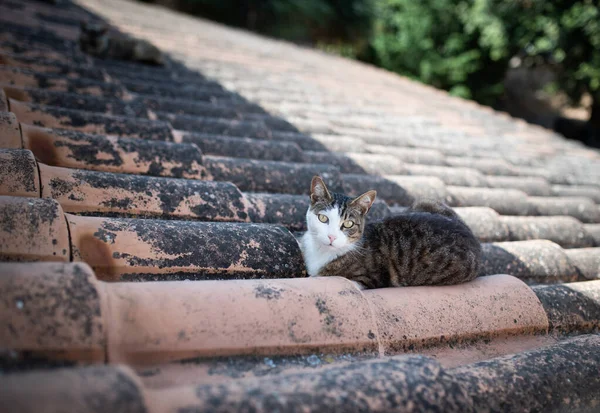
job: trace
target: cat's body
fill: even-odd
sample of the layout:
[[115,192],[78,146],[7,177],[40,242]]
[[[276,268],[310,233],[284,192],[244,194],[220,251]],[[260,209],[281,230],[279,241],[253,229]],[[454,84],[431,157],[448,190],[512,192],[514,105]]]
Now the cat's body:
[[150,43],[144,40],[132,38],[123,34],[111,32],[106,25],[92,23],[82,22],[79,43],[81,50],[86,53],[101,58],[108,58],[122,60],[128,60],[157,65],[161,65],[165,64],[165,59],[161,51],[156,47]]
[[481,245],[468,227],[453,210],[441,203],[432,201],[418,202],[402,214],[390,217],[378,222],[365,224],[365,216],[375,198],[375,191],[370,191],[354,199],[338,194],[330,194],[321,179],[316,176],[311,187],[311,205],[307,213],[308,231],[300,241],[309,276],[341,276],[358,283],[365,288],[376,288],[400,286],[435,285],[449,285],[469,281],[477,277],[481,254]]

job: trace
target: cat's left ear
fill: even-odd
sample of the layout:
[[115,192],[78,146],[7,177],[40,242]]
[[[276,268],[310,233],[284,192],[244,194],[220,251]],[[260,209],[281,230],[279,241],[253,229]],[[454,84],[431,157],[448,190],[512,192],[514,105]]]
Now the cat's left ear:
[[310,195],[311,203],[315,203],[321,201],[331,202],[332,198],[322,178],[318,176],[314,176],[311,182],[311,188]]
[[370,209],[372,205],[375,200],[377,194],[375,190],[371,190],[359,196],[350,202],[350,206],[357,208],[361,211],[362,215],[366,215]]

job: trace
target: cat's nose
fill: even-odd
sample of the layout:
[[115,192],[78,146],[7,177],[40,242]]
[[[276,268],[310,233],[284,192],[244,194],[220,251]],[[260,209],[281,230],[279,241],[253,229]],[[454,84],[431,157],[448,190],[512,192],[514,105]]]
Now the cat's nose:
[[328,235],[329,241],[330,239],[330,244],[331,244],[336,240],[336,236],[332,235]]

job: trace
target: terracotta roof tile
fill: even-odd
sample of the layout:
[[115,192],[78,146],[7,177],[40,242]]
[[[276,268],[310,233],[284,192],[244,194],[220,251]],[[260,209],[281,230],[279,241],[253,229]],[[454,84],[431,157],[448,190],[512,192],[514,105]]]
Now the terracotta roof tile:
[[408,175],[427,176],[434,176],[440,178],[446,185],[476,187],[483,187],[488,186],[484,175],[472,168],[443,166],[436,166],[412,164],[405,164],[403,173]]
[[140,219],[125,219],[90,217],[67,214],[74,260],[89,263],[102,279],[131,281],[140,280],[230,279],[245,278],[279,278],[305,276],[304,265],[298,244],[292,234],[280,227],[271,225],[173,221]]
[[594,238],[595,242],[596,245],[600,245],[600,224],[584,224],[584,228],[587,232],[589,234]]
[[582,248],[595,246],[595,241],[592,236],[588,234],[584,226],[575,218],[568,216],[536,217],[526,217],[500,216],[499,219],[507,228],[509,232],[508,240],[513,241],[517,241],[533,239],[546,239],[554,242],[565,248]]
[[588,279],[600,279],[600,248],[577,248],[575,249],[571,249],[566,251],[567,256],[571,262],[578,270],[581,275]]
[[[43,73],[7,66],[0,67],[0,81],[5,87],[10,86],[16,89],[26,90],[29,89],[36,91],[33,93],[42,94],[43,90],[50,96],[52,91],[74,93],[80,95],[99,96],[120,98],[124,97],[124,89],[121,85],[113,83],[108,83],[98,80],[83,78],[66,78],[59,74],[51,74]],[[19,85],[19,88],[14,87],[13,85]]]
[[98,172],[55,167],[38,164],[42,189],[42,198],[52,198],[59,201],[65,212],[85,214],[118,214],[152,217],[199,219],[209,221],[223,221],[246,222],[248,218],[242,193],[230,182],[214,182]]
[[592,199],[596,204],[600,203],[600,188],[596,186],[581,186],[573,185],[569,186],[565,185],[553,185],[551,188],[552,193],[558,196],[565,197],[573,196],[576,197],[584,197]]
[[[2,140],[0,144],[0,148],[19,148],[22,146],[20,132],[19,127],[19,123],[14,113],[8,112],[0,112],[0,132],[2,135]],[[2,97],[0,95],[0,100]]]
[[357,196],[371,189],[377,190],[378,197],[393,205],[396,204],[407,206],[411,204],[417,199],[424,197],[446,201],[448,201],[448,195],[444,184],[438,177],[418,176],[394,176],[394,175],[383,177],[354,174],[343,174],[343,186],[345,193],[353,196]]
[[[548,327],[546,314],[530,288],[513,277],[502,275],[484,277],[464,288],[453,286],[430,288],[418,287],[360,292],[345,278],[319,278],[280,280],[261,280],[143,283],[102,283],[86,264],[50,265],[34,264],[3,264],[5,275],[0,281],[6,293],[15,298],[6,309],[6,322],[25,307],[29,310],[26,315],[37,319],[36,330],[44,330],[56,322],[56,314],[69,314],[79,307],[81,312],[94,319],[84,321],[97,326],[84,335],[66,338],[64,334],[38,338],[33,347],[28,336],[18,336],[9,345],[20,351],[65,351],[63,358],[88,357],[81,349],[94,353],[105,347],[109,361],[143,364],[201,356],[259,354],[283,355],[320,351],[350,350],[386,354],[462,341],[504,335],[528,334],[545,331]],[[78,285],[81,292],[77,302],[57,299],[60,310],[53,314],[43,314],[44,302],[26,299],[28,280],[42,290],[58,289],[57,283],[68,290]],[[82,333],[67,323],[64,328],[72,334]],[[158,299],[161,303],[161,312],[151,311]],[[250,307],[253,312],[241,318],[236,316]],[[124,234],[116,231],[112,236],[115,243]],[[423,324],[423,314],[428,314],[428,322]],[[23,303],[15,307],[11,304],[16,300]],[[97,271],[97,277],[110,279]],[[509,303],[499,297],[511,297]],[[71,221],[72,228],[80,223]]]
[[[163,176],[192,179],[205,179],[209,177],[208,173],[202,164],[202,153],[196,145],[190,144],[91,134],[77,131],[53,129],[21,124],[22,142],[25,148],[32,151],[38,160],[52,166],[57,166],[99,171]],[[17,147],[16,142],[13,147]]]
[[596,331],[600,323],[599,311],[600,307],[600,281],[592,281],[583,283],[573,283],[558,285],[541,285],[532,287],[546,311],[551,330],[558,331],[563,333],[588,332]]
[[0,323],[5,326],[9,325],[14,334],[2,334],[2,345],[17,352],[31,352],[34,356],[48,354],[51,358],[74,361],[102,362],[106,359],[105,350],[106,346],[105,303],[101,300],[95,287],[96,279],[94,273],[85,265],[47,263],[11,264],[3,263],[0,290],[5,298],[0,317]]
[[73,93],[58,91],[48,91],[36,88],[20,88],[12,86],[4,86],[3,88],[7,97],[19,102],[30,102],[41,105],[52,106],[59,106],[66,109],[70,109],[81,110],[109,115],[124,116],[130,116],[140,118],[148,118],[148,109],[140,105],[135,105],[135,102],[125,101],[118,97],[113,98],[104,96],[98,96],[82,93]]
[[[199,386],[176,386],[166,389],[154,389],[145,385],[132,370],[123,366],[115,366],[62,369],[51,372],[38,372],[8,376],[0,394],[3,400],[22,411],[35,411],[38,403],[56,410],[76,406],[78,411],[91,412],[90,400],[112,411],[168,411],[192,407],[199,412],[226,412],[249,408],[258,412],[285,409],[296,411],[309,408],[313,411],[325,411],[338,408],[353,412],[360,406],[377,413],[400,408],[421,410],[432,408],[447,412],[489,411],[493,408],[515,411],[524,407],[531,410],[557,405],[596,406],[598,379],[594,376],[598,361],[598,336],[586,335],[580,337],[567,339],[553,345],[452,369],[444,368],[432,358],[419,356],[407,356],[346,364],[313,372],[297,372],[275,380],[268,376],[230,382],[226,384],[207,384]],[[519,372],[522,380],[515,380],[515,371]],[[556,369],[558,374],[547,374]],[[365,393],[365,383],[369,384]]]
[[47,59],[41,59],[38,57],[27,57],[16,54],[0,53],[0,63],[7,66],[30,70],[36,72],[59,75],[69,78],[83,78],[92,79],[98,81],[102,81],[106,80],[106,73],[101,69],[84,64],[73,65],[69,63],[67,57],[62,61]]
[[65,218],[60,204],[54,200],[4,196],[0,196],[0,256],[3,261],[69,261],[70,257],[69,234]]
[[[477,412],[501,410],[510,411],[544,409],[548,406],[566,405],[571,407],[597,405],[597,395],[591,396],[595,391],[598,381],[596,377],[589,379],[589,374],[598,367],[598,335],[591,335],[566,340],[551,346],[477,363],[451,371],[458,383],[464,385],[472,399],[473,410]],[[547,369],[551,369],[553,373],[550,377],[546,375]]]
[[456,166],[462,166],[476,169],[485,174],[490,175],[510,176],[516,174],[511,164],[505,160],[495,159],[482,159],[463,157],[459,157],[447,156],[446,161],[449,165]]
[[528,200],[535,212],[531,215],[569,215],[585,223],[600,223],[600,211],[595,203],[588,198],[578,197],[556,197],[552,198],[542,197],[529,197]]
[[480,188],[476,188],[457,186],[449,186],[446,188],[452,198],[451,206],[481,206],[490,207],[500,214],[507,215],[531,215],[531,208],[526,194],[520,190],[514,189]]
[[494,188],[517,189],[522,191],[529,195],[536,196],[550,196],[551,194],[562,195],[555,191],[551,190],[550,186],[546,179],[540,177],[514,176],[500,176],[486,175],[485,180],[488,187]]
[[0,112],[4,113],[9,112],[8,103],[7,97],[6,96],[4,90],[0,90]]
[[483,242],[503,241],[509,238],[509,228],[500,218],[499,214],[494,210],[488,207],[458,207],[454,209],[471,229],[476,236]]
[[[363,293],[372,304],[378,331],[382,339],[383,349],[387,354],[446,342],[454,343],[473,338],[492,337],[502,330],[502,334],[520,334],[547,330],[547,316],[534,298],[531,290],[522,282],[512,277],[501,275],[481,277],[467,287],[439,287],[433,290],[425,287],[398,289],[367,290]],[[500,296],[510,297],[511,302],[499,299]]]
[[[446,412],[593,409],[599,404],[598,366],[600,207],[600,153],[546,130],[379,69],[128,0],[62,2],[58,5],[8,0],[0,5],[0,257],[0,393],[0,403],[14,411],[63,410],[94,411],[236,411],[242,407],[265,411],[441,410]],[[360,291],[344,278],[308,278],[297,239],[304,230],[310,179],[320,173],[332,190],[357,195],[374,188],[379,192],[368,219],[377,220],[401,212],[418,198],[432,198],[451,204],[483,244],[482,276],[470,283],[449,287],[394,288]],[[167,54],[164,68],[95,58],[80,52],[76,42],[80,20],[109,21],[117,29],[151,41]]]
[[342,135],[312,134],[307,142],[298,142],[302,149],[309,151],[323,151],[323,150],[335,152],[343,152],[351,148],[355,151],[360,151],[365,146],[365,142],[361,139]]
[[16,115],[20,122],[32,124],[38,126],[56,128],[62,128],[90,133],[115,135],[146,139],[152,139],[169,141],[173,140],[172,129],[168,122],[161,121],[100,114],[74,109],[65,109],[60,107],[39,105],[17,101],[9,99],[10,110]]
[[41,192],[36,160],[31,152],[18,149],[12,150],[4,150],[0,149],[0,194],[9,194],[13,196],[39,197]]
[[364,150],[369,153],[390,154],[402,161],[415,164],[434,165],[443,165],[446,163],[444,155],[439,151],[420,148],[400,147],[392,147],[380,145],[367,145]]
[[258,140],[249,138],[232,137],[206,134],[191,133],[183,135],[182,140],[197,145],[205,154],[210,155],[233,157],[248,158],[260,160],[289,161],[287,162],[300,162],[304,161],[306,152],[303,152],[299,145],[294,142]]
[[506,242],[483,244],[483,263],[480,273],[486,274],[509,273],[530,283],[552,283],[574,281],[580,279],[577,270],[568,257],[565,251],[556,244],[547,240],[533,240],[531,241]]
[[291,194],[308,194],[310,187],[310,181],[315,174],[321,175],[329,188],[333,191],[341,191],[342,181],[338,168],[327,164],[318,164],[282,162],[210,156],[204,156],[204,165],[215,180],[233,182],[241,191],[286,193]]

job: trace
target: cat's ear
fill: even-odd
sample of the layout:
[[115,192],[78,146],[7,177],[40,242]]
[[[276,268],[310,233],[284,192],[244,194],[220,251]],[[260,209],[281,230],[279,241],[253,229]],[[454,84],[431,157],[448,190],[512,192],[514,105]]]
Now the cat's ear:
[[88,24],[86,20],[81,20],[80,22],[80,26],[81,30],[86,31],[88,27]]
[[332,198],[322,178],[318,176],[314,176],[311,182],[311,188],[310,195],[311,203],[313,204],[317,202],[322,201],[331,202]]
[[350,202],[350,206],[358,209],[361,211],[362,215],[366,215],[370,209],[372,205],[375,200],[377,194],[375,190],[371,190],[359,196]]

